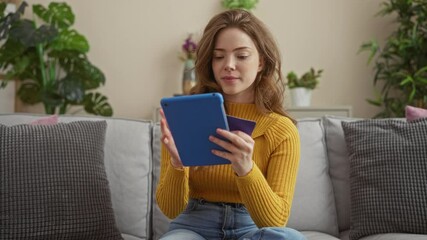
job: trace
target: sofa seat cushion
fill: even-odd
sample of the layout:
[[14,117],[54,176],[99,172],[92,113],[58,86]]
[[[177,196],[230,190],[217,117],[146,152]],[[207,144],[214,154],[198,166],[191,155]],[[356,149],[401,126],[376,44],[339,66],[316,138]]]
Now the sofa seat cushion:
[[[147,238],[143,238],[136,237],[132,235],[124,234],[122,234],[123,239],[126,240],[146,240]],[[152,238],[148,238],[149,239],[150,239]]]
[[396,233],[389,233],[387,234],[378,234],[365,237],[361,238],[361,240],[427,240],[427,235],[414,234]]
[[350,163],[351,207],[351,218],[350,239],[354,240],[366,236],[383,233],[404,233],[427,234],[427,194],[426,190],[427,182],[427,163],[426,159],[427,153],[427,118],[409,122],[395,119],[377,120],[365,120],[353,122],[343,122],[342,124],[349,153]]
[[342,231],[340,232],[340,236],[338,237],[342,240],[347,240],[351,239],[349,237],[350,230],[348,229],[344,231]]
[[63,123],[52,125],[31,125],[27,124],[12,126],[7,126],[0,124],[0,220],[1,224],[0,239],[82,239],[92,239],[96,237],[114,240],[122,238],[117,228],[111,202],[110,191],[104,165],[104,144],[107,125],[105,121],[78,121],[68,124]]
[[[389,233],[385,234],[377,234],[361,238],[360,240],[427,240],[427,235],[414,234],[400,233]],[[350,240],[349,236],[350,230],[345,230],[347,231],[340,232],[340,240]]]
[[312,240],[340,240],[340,239],[325,233],[314,231],[301,231],[301,233],[307,238],[305,239]]

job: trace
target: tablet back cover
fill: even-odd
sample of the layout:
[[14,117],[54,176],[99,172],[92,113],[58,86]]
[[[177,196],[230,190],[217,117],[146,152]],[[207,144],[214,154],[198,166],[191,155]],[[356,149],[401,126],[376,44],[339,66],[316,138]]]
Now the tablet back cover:
[[223,103],[223,96],[219,93],[207,93],[205,94],[188,95],[166,98],[161,99],[161,105],[176,145],[182,162],[184,166],[201,166],[223,164],[231,164],[228,160],[218,157],[211,152],[212,149],[218,149],[224,151],[221,147],[209,141],[209,135],[219,136],[216,132],[216,128],[229,129]]

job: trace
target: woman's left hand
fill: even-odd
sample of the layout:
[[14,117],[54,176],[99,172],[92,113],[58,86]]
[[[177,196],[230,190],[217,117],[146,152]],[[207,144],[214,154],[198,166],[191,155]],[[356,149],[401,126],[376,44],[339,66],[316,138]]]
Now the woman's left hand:
[[238,176],[245,176],[252,170],[253,166],[253,160],[252,160],[254,144],[255,143],[252,137],[243,132],[239,131],[232,131],[232,132],[222,129],[217,129],[216,133],[228,140],[229,142],[220,139],[214,136],[210,136],[209,140],[228,151],[221,151],[213,149],[212,152],[214,154],[230,161],[233,169]]

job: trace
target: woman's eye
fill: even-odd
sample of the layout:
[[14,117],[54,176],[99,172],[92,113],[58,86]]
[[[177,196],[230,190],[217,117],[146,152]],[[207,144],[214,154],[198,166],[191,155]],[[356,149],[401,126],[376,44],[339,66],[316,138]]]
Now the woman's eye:
[[246,55],[239,55],[238,58],[242,60],[244,60],[249,57]]
[[212,58],[217,59],[221,59],[225,57],[221,56],[215,56]]

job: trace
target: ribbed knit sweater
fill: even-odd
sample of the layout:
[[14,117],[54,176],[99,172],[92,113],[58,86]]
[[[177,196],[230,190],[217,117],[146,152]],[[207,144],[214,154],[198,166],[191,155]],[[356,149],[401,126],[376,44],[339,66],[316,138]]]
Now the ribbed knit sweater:
[[300,141],[297,129],[290,119],[275,113],[263,114],[259,112],[254,104],[244,104],[225,102],[226,110],[228,115],[255,121],[256,126],[252,134],[255,144],[253,154],[254,168],[245,176],[240,177],[235,174],[230,164],[201,167],[187,167],[183,169],[175,169],[170,162],[170,156],[166,148],[162,145],[160,181],[157,187],[156,198],[158,204],[163,213],[170,218],[176,218],[185,208],[189,198],[202,198],[207,201],[243,203],[254,221],[258,227],[268,227],[283,226],[287,223],[290,213],[300,156]]

